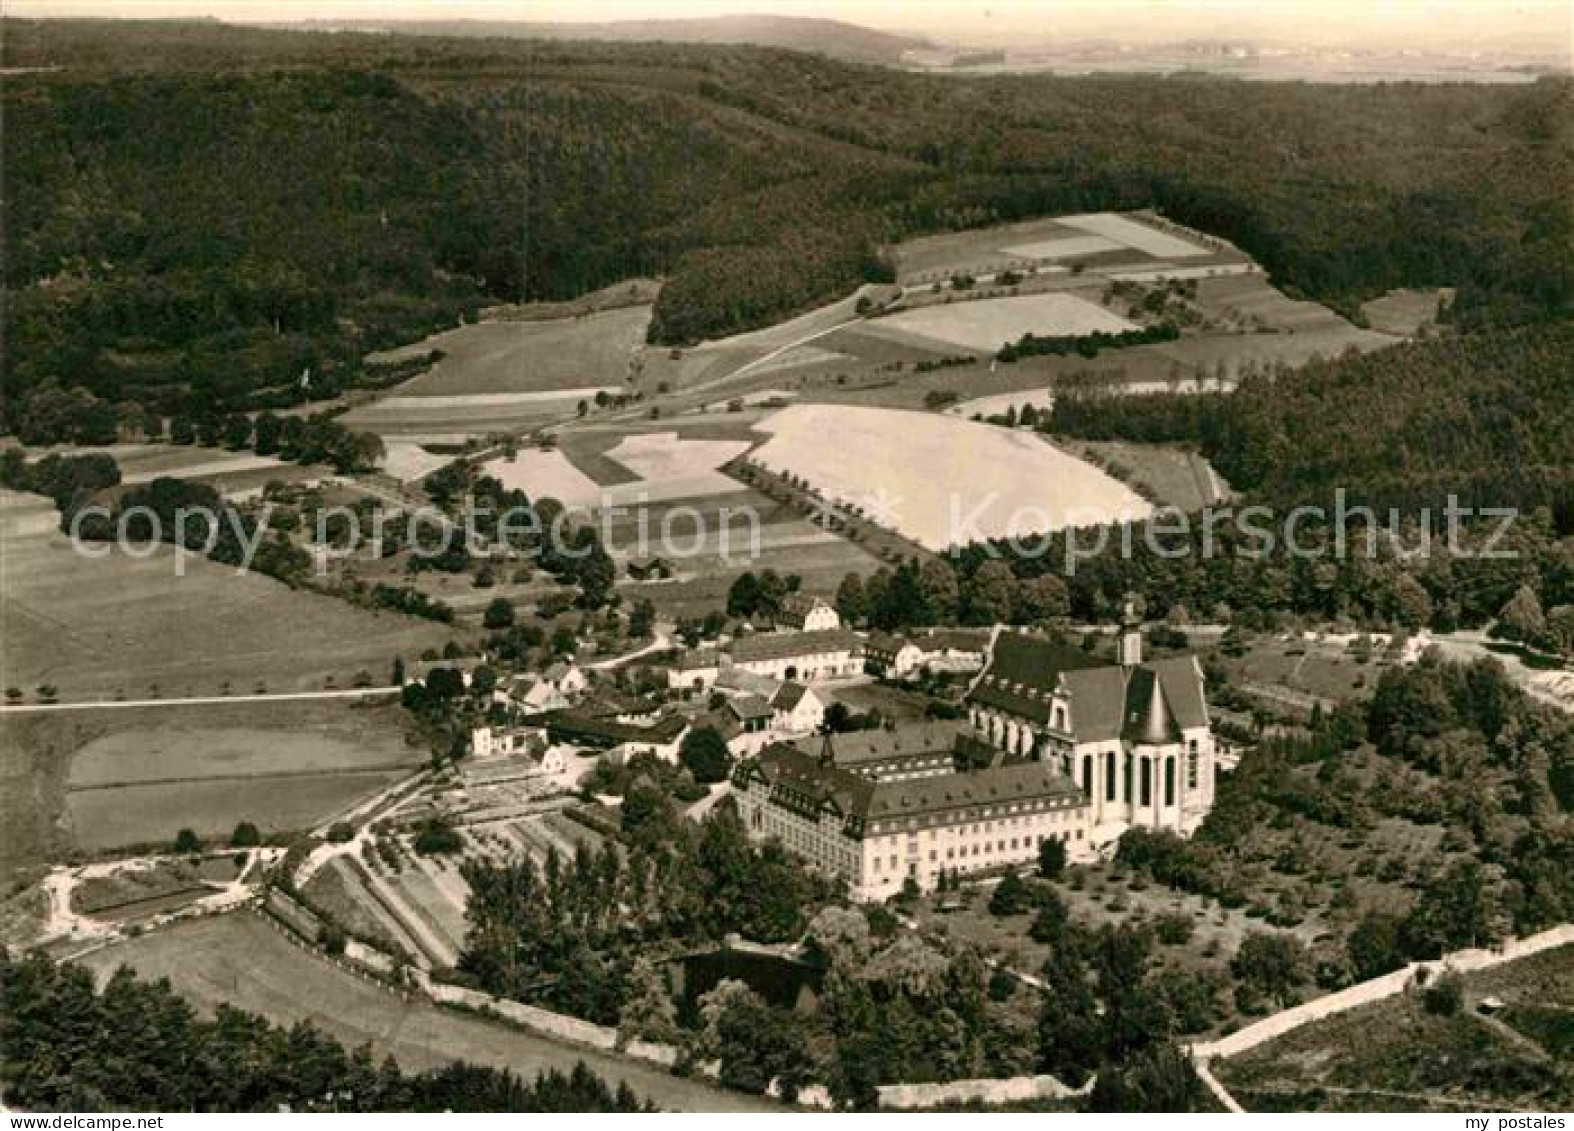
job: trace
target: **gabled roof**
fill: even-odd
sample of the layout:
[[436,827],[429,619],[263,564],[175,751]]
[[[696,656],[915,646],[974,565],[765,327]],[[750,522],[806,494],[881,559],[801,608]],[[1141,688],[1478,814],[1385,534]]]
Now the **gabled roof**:
[[823,756],[828,755],[837,767],[855,768],[871,763],[952,753],[959,737],[970,730],[966,723],[958,721],[937,721],[905,725],[892,730],[883,729],[832,734],[822,738],[806,739],[795,744],[799,750]]
[[750,693],[729,700],[725,707],[741,720],[758,719],[768,719],[773,713],[770,703],[762,697]]
[[866,650],[872,652],[894,656],[911,643],[907,638],[899,636],[880,630],[876,630],[868,634],[866,641]]
[[828,811],[842,818],[849,834],[860,836],[869,821],[940,815],[958,810],[1044,799],[1072,805],[1087,803],[1079,787],[1048,762],[1026,762],[904,780],[875,781],[819,759],[797,746],[775,743],[739,765],[733,781],[745,786],[752,780],[760,780],[771,789],[772,801],[814,817]]
[[1209,718],[1201,669],[1193,656],[1151,660],[1131,670],[1090,659],[1082,653],[1017,633],[1001,633],[988,667],[969,694],[969,701],[1037,722],[1049,722],[1055,689],[1063,688],[1070,701],[1072,730],[1077,743],[1119,739],[1156,745],[1178,741],[1182,730],[1208,726]]
[[731,645],[731,655],[736,662],[745,662],[781,659],[835,652],[857,652],[861,647],[861,638],[849,630],[836,629],[808,632],[799,632],[760,634],[740,638]]
[[786,711],[794,710],[809,693],[808,688],[801,684],[791,681],[782,684],[771,700],[771,705],[774,709]]
[[1045,638],[1017,632],[1002,632],[997,637],[986,669],[969,693],[969,701],[1040,722],[1047,722],[1050,716],[1049,698],[1057,686],[1062,674],[1099,667],[1101,662],[1076,649],[1053,642]]

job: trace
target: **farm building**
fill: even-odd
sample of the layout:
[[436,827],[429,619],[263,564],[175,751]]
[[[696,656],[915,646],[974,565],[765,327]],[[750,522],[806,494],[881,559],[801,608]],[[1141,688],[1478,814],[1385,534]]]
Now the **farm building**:
[[801,593],[792,593],[786,600],[780,613],[776,619],[777,627],[799,632],[813,632],[834,630],[841,628],[841,619],[835,608],[822,598]]
[[746,671],[775,678],[809,681],[858,675],[862,670],[863,646],[861,638],[851,631],[835,629],[820,631],[762,634],[740,638],[731,645],[730,656],[733,665]]
[[865,642],[866,665],[871,673],[889,678],[902,678],[919,669],[923,660],[923,651],[907,638],[876,630],[868,635]]
[[702,648],[683,652],[667,667],[667,685],[669,689],[683,691],[700,691],[707,690],[716,683],[722,665],[722,657],[715,649]]

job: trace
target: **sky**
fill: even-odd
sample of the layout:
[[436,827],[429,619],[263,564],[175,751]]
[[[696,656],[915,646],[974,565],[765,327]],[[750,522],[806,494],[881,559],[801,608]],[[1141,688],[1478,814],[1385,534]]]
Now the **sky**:
[[248,22],[330,19],[470,18],[583,22],[633,18],[708,16],[744,12],[836,18],[879,28],[980,42],[1031,37],[1043,40],[1093,36],[1148,42],[1195,37],[1268,40],[1295,43],[1437,48],[1465,51],[1513,42],[1541,46],[1547,53],[1568,54],[1574,34],[1574,5],[1568,0],[576,0],[12,0],[6,8],[17,16],[204,16]]

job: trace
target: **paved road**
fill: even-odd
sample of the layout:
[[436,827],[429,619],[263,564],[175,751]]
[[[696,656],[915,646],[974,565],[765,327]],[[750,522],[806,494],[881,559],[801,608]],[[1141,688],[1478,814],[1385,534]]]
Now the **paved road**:
[[130,700],[106,700],[32,704],[9,704],[0,706],[0,714],[139,708],[171,706],[195,706],[255,702],[274,702],[369,698],[399,694],[402,689],[396,686],[375,687],[309,692],[249,694],[179,698],[165,698]]

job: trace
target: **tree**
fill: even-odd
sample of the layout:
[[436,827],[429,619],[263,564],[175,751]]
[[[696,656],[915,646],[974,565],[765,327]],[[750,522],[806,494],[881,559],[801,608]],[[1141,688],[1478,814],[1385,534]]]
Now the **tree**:
[[1540,642],[1546,630],[1546,621],[1538,595],[1528,584],[1522,584],[1498,614],[1498,632],[1507,639],[1534,644]]
[[1352,930],[1346,942],[1346,949],[1356,981],[1365,981],[1397,969],[1405,963],[1405,956],[1401,933],[1402,922],[1398,917],[1380,912],[1370,912]]
[[498,630],[510,627],[515,623],[516,617],[514,606],[507,598],[499,596],[492,599],[487,605],[483,615],[483,624],[485,628],[492,630]]
[[1006,622],[1012,617],[1017,582],[1009,566],[1004,561],[990,560],[982,563],[963,588],[963,615],[968,623],[982,625]]
[[1069,609],[1069,595],[1065,582],[1051,573],[1021,581],[1016,589],[1012,617],[1017,623],[1032,624],[1057,620],[1066,616]]
[[1020,877],[1013,871],[1008,871],[995,886],[989,904],[989,912],[997,917],[1005,917],[1019,914],[1027,910],[1031,901],[1029,891]]
[[254,847],[261,844],[261,835],[256,825],[250,822],[243,821],[238,824],[233,831],[230,840],[231,847]]
[[1206,1092],[1192,1065],[1190,1058],[1173,1042],[1167,1040],[1139,1052],[1124,1062],[1106,1063],[1100,1069],[1089,1100],[1089,1108],[1096,1112],[1190,1112],[1204,1109]]
[[1231,964],[1231,970],[1239,982],[1251,992],[1260,995],[1281,1006],[1289,1003],[1304,974],[1304,952],[1302,946],[1293,936],[1252,931],[1243,939]]
[[1054,880],[1063,875],[1068,860],[1064,841],[1055,836],[1046,836],[1040,843],[1038,853],[1038,873],[1042,878]]
[[701,726],[690,730],[684,737],[680,747],[680,763],[690,771],[697,782],[708,784],[725,780],[730,772],[732,759],[725,738],[713,726]]
[[464,843],[462,835],[444,818],[435,816],[424,819],[417,827],[412,843],[415,851],[423,855],[449,855],[463,851]]
[[176,854],[186,855],[198,853],[202,848],[202,842],[195,832],[189,828],[183,828],[178,831],[174,841],[173,850]]
[[680,1035],[676,1006],[658,967],[649,958],[641,956],[635,960],[626,987],[626,995],[618,1024],[619,1038],[625,1042],[636,1039],[665,1044],[675,1044]]
[[862,622],[867,614],[867,604],[862,580],[859,574],[850,572],[844,577],[837,590],[834,603],[837,612],[844,624],[854,625]]

